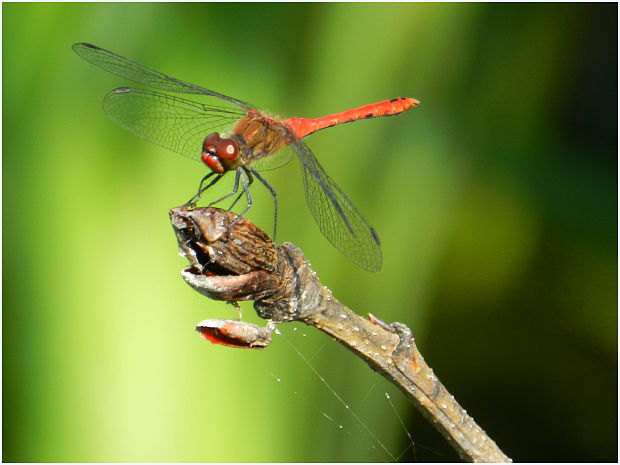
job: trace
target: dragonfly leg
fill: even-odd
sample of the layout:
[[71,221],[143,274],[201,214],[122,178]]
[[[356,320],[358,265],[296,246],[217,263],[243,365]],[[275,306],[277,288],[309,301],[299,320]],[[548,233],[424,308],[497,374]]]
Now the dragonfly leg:
[[[202,193],[204,192],[216,183],[222,178],[222,175],[214,172],[210,172],[201,179],[197,193],[186,203],[186,205],[195,206],[197,201],[200,200]],[[212,180],[208,185],[204,186],[207,180],[214,176],[215,174],[216,178]]]
[[228,211],[231,211],[234,207],[236,204],[244,194],[242,191],[241,193],[239,193],[235,200],[233,202],[228,209]]
[[[236,204],[244,194],[246,192],[241,192],[234,201],[228,209],[230,211]],[[244,170],[249,179],[248,186],[252,184],[253,182],[253,178],[251,174],[248,170],[244,168]]]
[[274,220],[273,239],[274,244],[276,240],[277,225],[278,209],[278,203],[277,194],[274,188],[255,170],[251,170],[254,175],[269,191],[273,198],[274,202]]
[[[245,194],[247,201],[247,205],[245,209],[228,227],[229,229],[239,221],[250,209],[253,205],[253,203],[249,187],[252,184],[253,180],[252,174],[250,172],[247,168],[243,167],[243,171],[239,170],[237,172],[236,182],[235,189],[239,188],[238,187],[238,181],[240,177],[243,190],[235,200],[231,206],[231,208],[235,205],[242,195]],[[245,176],[242,176],[244,171],[247,176],[247,181]]]
[[246,181],[245,177],[241,176],[241,181],[243,188],[243,190],[246,196],[247,201],[247,205],[245,209],[238,217],[243,217],[250,209],[253,205],[253,201],[251,195],[249,187],[253,181],[252,173],[248,170],[244,170],[248,177],[248,180]]
[[209,203],[208,206],[209,207],[223,201],[237,193],[239,189],[239,180],[241,176],[241,171],[237,170],[235,174],[235,179],[233,189],[231,192],[220,198],[216,200]]

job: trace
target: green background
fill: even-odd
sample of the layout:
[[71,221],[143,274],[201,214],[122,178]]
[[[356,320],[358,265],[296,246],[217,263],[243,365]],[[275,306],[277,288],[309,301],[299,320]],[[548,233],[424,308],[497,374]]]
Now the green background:
[[[265,351],[245,351],[213,346],[192,332],[202,318],[234,318],[234,309],[196,294],[178,276],[185,263],[179,256],[166,211],[188,199],[207,168],[130,135],[105,118],[100,102],[109,89],[131,83],[82,61],[69,48],[77,41],[91,42],[182,79],[228,94],[280,115],[313,117],[405,94],[423,103],[403,116],[363,121],[326,130],[306,140],[326,169],[376,228],[383,242],[384,266],[378,275],[356,268],[321,236],[306,206],[297,163],[266,174],[282,198],[278,241],[291,241],[303,249],[324,282],[350,309],[409,324],[426,359],[449,390],[510,457],[522,461],[617,460],[617,4],[6,4],[3,20],[3,461],[448,461],[456,454],[397,390],[330,338],[298,323],[286,325]],[[273,206],[264,189],[254,189],[256,204],[248,218],[269,231]],[[296,353],[298,348],[373,433],[360,426]],[[244,304],[244,319],[260,324],[249,303]]]

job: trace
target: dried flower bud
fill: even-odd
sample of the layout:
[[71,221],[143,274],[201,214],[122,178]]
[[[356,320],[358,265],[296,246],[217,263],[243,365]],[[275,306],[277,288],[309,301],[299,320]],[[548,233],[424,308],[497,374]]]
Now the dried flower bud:
[[214,208],[200,208],[191,210],[186,206],[171,209],[169,213],[172,225],[176,235],[181,255],[188,259],[190,266],[182,271],[182,278],[197,291],[206,296],[218,300],[233,301],[258,299],[274,292],[278,280],[273,275],[278,263],[278,254],[268,235],[256,226],[235,214],[225,210]]

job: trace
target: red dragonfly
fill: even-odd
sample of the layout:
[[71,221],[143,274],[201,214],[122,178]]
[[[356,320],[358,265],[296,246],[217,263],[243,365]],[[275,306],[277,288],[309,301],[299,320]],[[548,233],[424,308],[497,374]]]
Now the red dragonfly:
[[[275,191],[257,170],[271,169],[284,165],[290,158],[290,151],[280,150],[290,145],[300,161],[308,206],[320,230],[331,243],[361,268],[374,272],[379,271],[382,261],[380,242],[375,231],[361,213],[335,183],[301,139],[321,129],[361,119],[397,115],[414,107],[419,101],[411,98],[401,97],[367,105],[315,119],[293,117],[285,120],[269,115],[242,101],[169,76],[129,59],[88,43],[75,43],[72,48],[79,56],[113,74],[162,91],[185,94],[195,94],[216,98],[227,105],[209,105],[150,90],[122,87],[113,90],[104,97],[104,111],[110,119],[139,137],[206,164],[212,171],[201,180],[198,192],[189,202],[194,205],[204,191],[219,181],[227,171],[236,171],[233,191],[209,205],[213,205],[238,193],[240,181],[243,189],[230,208],[245,194],[248,205],[241,216],[253,205],[249,187],[255,176],[267,187],[274,199],[277,224],[277,197]],[[227,132],[213,132],[229,127]]]

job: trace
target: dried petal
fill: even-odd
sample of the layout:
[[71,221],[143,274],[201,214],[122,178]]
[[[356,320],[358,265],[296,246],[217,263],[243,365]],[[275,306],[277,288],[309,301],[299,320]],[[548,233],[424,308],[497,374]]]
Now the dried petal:
[[271,341],[271,334],[276,327],[270,321],[266,327],[262,327],[246,322],[235,320],[213,319],[209,319],[201,322],[196,326],[196,330],[204,338],[215,344],[238,348],[257,349],[262,349],[269,345]]

